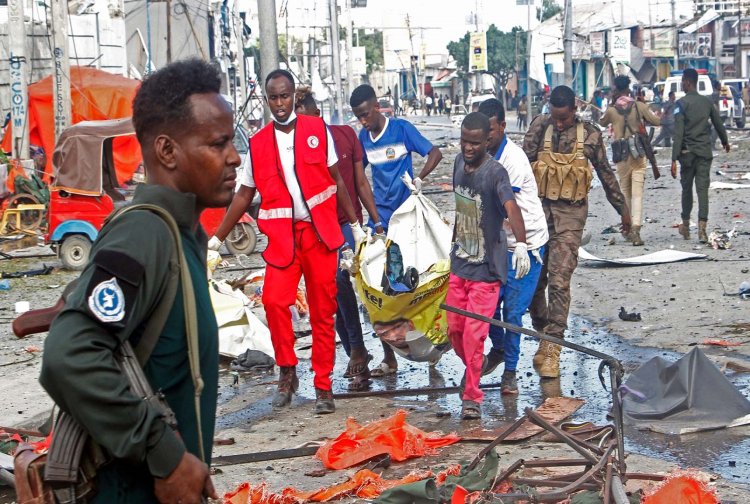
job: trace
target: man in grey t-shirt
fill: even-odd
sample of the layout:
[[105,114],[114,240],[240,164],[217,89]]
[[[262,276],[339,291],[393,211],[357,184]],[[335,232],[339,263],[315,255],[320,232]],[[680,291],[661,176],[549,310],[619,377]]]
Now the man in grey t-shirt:
[[[454,189],[456,201],[454,243],[451,254],[451,272],[446,304],[488,317],[494,314],[501,284],[506,281],[507,273],[506,251],[507,245],[502,223],[507,216],[518,243],[525,244],[526,239],[523,218],[515,200],[506,170],[486,153],[489,130],[489,119],[481,113],[469,113],[463,121],[461,131],[461,151],[454,164]],[[480,418],[483,394],[479,387],[483,359],[484,343],[488,335],[489,324],[448,312],[448,333],[452,346],[466,366],[462,414],[463,419]],[[529,272],[530,264],[528,253],[514,254],[513,264],[518,279]],[[525,250],[524,246],[515,250]]]

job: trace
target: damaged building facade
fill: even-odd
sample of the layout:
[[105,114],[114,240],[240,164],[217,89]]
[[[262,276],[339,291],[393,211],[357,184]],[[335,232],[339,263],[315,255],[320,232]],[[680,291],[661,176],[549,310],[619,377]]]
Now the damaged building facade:
[[[573,86],[578,96],[588,100],[596,89],[610,87],[616,75],[626,74],[635,82],[650,84],[665,80],[673,72],[689,67],[704,70],[720,79],[746,77],[750,68],[750,15],[739,16],[741,5],[739,0],[720,1],[696,0],[690,3],[677,3],[675,12],[670,11],[668,3],[645,2],[642,9],[632,5],[625,11],[621,2],[583,3],[573,2]],[[563,18],[562,13],[543,22],[532,34],[538,39],[532,43],[532,68],[536,59],[542,60],[547,82],[551,87],[564,83]]]
[[[164,66],[169,61],[195,56],[214,62],[222,69],[224,88],[223,92],[241,106],[245,95],[245,84],[254,73],[251,58],[245,58],[244,49],[251,31],[246,22],[246,13],[239,10],[239,2],[228,0],[216,0],[208,2],[196,0],[153,2],[129,2],[122,0],[68,0],[68,40],[71,66],[88,66],[112,73],[140,79],[150,71]],[[9,36],[10,9],[20,6],[21,11],[16,13],[16,19],[24,18],[26,59],[25,78],[27,85],[36,82],[53,73],[52,13],[50,5],[32,0],[17,0],[13,2],[0,2],[0,111],[4,117],[10,112],[11,96],[11,47]],[[167,8],[172,14],[167,17]]]

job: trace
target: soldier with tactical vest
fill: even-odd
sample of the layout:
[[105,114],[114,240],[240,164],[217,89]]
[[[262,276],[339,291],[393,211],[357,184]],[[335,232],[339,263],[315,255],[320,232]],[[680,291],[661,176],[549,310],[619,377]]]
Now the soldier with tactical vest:
[[[570,281],[577,264],[579,248],[588,212],[588,194],[593,176],[589,162],[597,172],[609,202],[621,216],[622,233],[629,233],[631,224],[630,211],[614,174],[608,162],[600,130],[596,125],[583,121],[576,116],[575,93],[568,86],[557,86],[550,95],[550,114],[536,116],[525,136],[523,148],[532,165],[549,231],[549,243],[544,255],[544,265],[530,309],[534,328],[562,340],[566,329],[570,302]],[[533,359],[534,364],[542,378],[558,378],[561,346],[547,341],[542,341]]]
[[209,248],[217,250],[231,229],[251,202],[257,189],[262,198],[258,219],[259,228],[268,238],[268,245],[262,256],[267,263],[263,294],[263,301],[280,376],[277,391],[272,402],[274,407],[288,407],[299,384],[296,372],[297,358],[295,352],[290,307],[294,305],[300,277],[304,276],[309,305],[312,331],[312,364],[316,394],[315,412],[319,414],[333,413],[335,409],[330,378],[335,358],[334,316],[336,309],[338,250],[344,243],[337,212],[337,201],[350,223],[355,246],[367,238],[358,221],[345,185],[338,172],[338,158],[331,134],[321,118],[303,115],[297,116],[295,112],[295,85],[292,75],[284,70],[273,70],[265,80],[266,99],[274,120],[252,137],[239,189],[234,198],[221,225],[209,242]]
[[638,134],[644,121],[654,126],[660,126],[660,119],[653,114],[646,103],[634,100],[630,95],[630,79],[626,76],[622,75],[615,78],[614,103],[609,106],[599,122],[603,126],[612,125],[614,136],[611,146],[613,160],[616,164],[620,187],[631,209],[632,228],[630,235],[626,238],[636,246],[641,246],[645,244],[640,235],[642,221],[643,193],[647,163],[646,143],[648,139]]

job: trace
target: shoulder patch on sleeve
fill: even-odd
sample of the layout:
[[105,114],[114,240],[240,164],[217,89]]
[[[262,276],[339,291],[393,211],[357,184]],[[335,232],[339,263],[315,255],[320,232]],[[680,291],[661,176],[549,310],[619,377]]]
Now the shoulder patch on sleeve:
[[127,321],[141,285],[145,269],[142,263],[125,253],[113,250],[100,250],[94,257],[92,261],[95,268],[86,290],[87,305],[92,315],[101,322],[118,327],[124,327]]

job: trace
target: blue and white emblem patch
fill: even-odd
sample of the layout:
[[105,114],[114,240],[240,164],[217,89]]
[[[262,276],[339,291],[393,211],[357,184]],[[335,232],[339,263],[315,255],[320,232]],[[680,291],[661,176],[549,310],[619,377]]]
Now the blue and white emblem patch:
[[91,311],[100,321],[109,323],[121,321],[125,315],[125,298],[122,290],[117,282],[117,279],[114,277],[109,280],[99,283],[93,290],[88,299],[88,304]]

